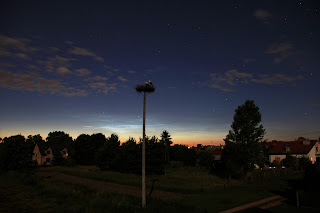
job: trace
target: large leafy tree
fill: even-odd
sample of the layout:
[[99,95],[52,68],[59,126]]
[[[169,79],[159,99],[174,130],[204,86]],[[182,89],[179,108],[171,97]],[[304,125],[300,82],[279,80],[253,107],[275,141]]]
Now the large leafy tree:
[[32,160],[32,147],[27,144],[25,140],[25,137],[21,135],[16,135],[8,138],[6,136],[3,140],[3,143],[0,144],[0,169],[5,171],[12,170],[16,170],[29,171],[33,170],[36,166],[36,165]]
[[171,136],[167,130],[164,130],[161,135],[161,137],[160,142],[163,143],[164,147],[165,145],[165,159],[168,163],[170,161],[169,154],[169,149],[171,144],[173,143],[171,139],[172,139]]
[[105,169],[115,169],[115,168],[117,165],[117,156],[119,153],[120,142],[119,139],[118,135],[114,134],[113,134],[108,138],[107,138],[105,143],[99,148],[97,155],[97,163],[100,168]]
[[73,143],[72,137],[68,136],[70,135],[62,131],[55,131],[49,133],[47,138],[46,139],[48,144],[52,149],[52,150],[54,157],[53,163],[56,165],[58,165],[63,164],[64,158],[62,158],[61,151],[62,149],[66,147],[68,149],[68,153],[72,156],[73,156],[72,141]]
[[87,134],[82,134],[78,136],[74,143],[75,157],[77,164],[87,165],[91,165],[95,163],[94,148],[92,145],[92,143],[91,136]]
[[261,114],[258,106],[256,106],[253,100],[247,100],[244,104],[240,106],[235,110],[234,121],[232,122],[231,129],[225,139],[225,149],[223,153],[223,158],[225,165],[229,170],[232,173],[239,171],[244,175],[249,171],[253,169],[255,164],[260,165],[264,160],[265,156],[264,151],[264,147],[263,138],[265,134],[265,130],[261,122]]

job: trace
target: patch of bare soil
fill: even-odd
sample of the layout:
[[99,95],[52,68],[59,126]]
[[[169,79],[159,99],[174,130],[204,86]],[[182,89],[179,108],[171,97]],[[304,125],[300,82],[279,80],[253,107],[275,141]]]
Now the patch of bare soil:
[[[86,185],[93,188],[100,190],[112,192],[116,193],[132,195],[134,196],[141,197],[142,191],[141,193],[141,189],[136,187],[118,184],[114,183],[110,183],[102,181],[95,180],[79,177],[68,175],[57,172],[39,172],[36,174],[40,177],[49,179],[53,180],[62,181],[67,183],[78,184]],[[166,200],[177,199],[185,197],[190,196],[189,194],[182,194],[170,192],[165,191],[153,190],[151,197]]]

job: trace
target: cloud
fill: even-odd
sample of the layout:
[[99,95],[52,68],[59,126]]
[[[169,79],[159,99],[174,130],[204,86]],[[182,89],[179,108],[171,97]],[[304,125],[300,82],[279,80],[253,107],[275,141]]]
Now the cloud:
[[133,70],[128,70],[128,73],[131,74],[135,74],[137,72]]
[[123,82],[129,81],[127,79],[122,76],[118,76],[118,80],[122,81]]
[[60,68],[56,68],[58,69],[56,70],[58,74],[63,75],[73,74],[72,73],[68,68],[62,67],[58,67]]
[[30,64],[26,65],[26,68],[33,70],[40,70],[40,68],[34,65]]
[[75,55],[88,56],[92,57],[96,60],[102,62],[104,62],[104,59],[102,57],[98,56],[94,53],[91,51],[84,48],[82,48],[74,46],[75,47],[73,47],[68,51],[71,53]]
[[77,75],[82,76],[90,75],[91,73],[92,72],[85,68],[79,68],[81,69],[76,69],[75,71]]
[[291,56],[292,55],[293,55],[297,52],[295,52],[292,44],[288,42],[284,42],[286,43],[274,43],[269,46],[265,52],[267,54],[272,54],[276,56],[274,59],[274,63],[279,63],[284,60]]
[[64,86],[60,81],[49,79],[44,78],[35,74],[15,73],[10,72],[2,70],[0,70],[0,86],[5,88],[17,90],[34,91],[59,95],[70,96],[84,96],[88,93],[84,90]]
[[303,76],[289,76],[282,74],[275,74],[271,75],[260,75],[258,79],[251,79],[252,82],[257,83],[270,85],[275,84],[281,84],[288,83],[304,79]]
[[94,89],[106,87],[107,85],[107,83],[103,82],[97,82],[89,84],[90,87]]
[[233,69],[234,70],[229,70],[222,75],[218,74],[210,74],[211,80],[209,84],[210,87],[218,89],[224,91],[232,91],[234,90],[230,87],[234,85],[235,85],[235,81],[239,81],[240,78],[244,79],[253,77],[251,76],[253,75],[249,73],[239,72],[237,70]]
[[57,55],[53,57],[47,57],[46,60],[38,60],[37,63],[45,66],[45,70],[49,73],[50,73],[56,70],[60,67],[70,68],[72,66],[71,62],[76,60],[77,59],[62,57]]
[[115,91],[116,89],[116,84],[109,84],[105,82],[97,82],[89,84],[89,87],[93,89],[97,89],[98,91],[99,92],[103,92],[101,93],[107,94],[111,91]]
[[234,91],[235,87],[241,84],[247,84],[251,83],[260,84],[272,85],[277,84],[283,84],[292,83],[299,80],[305,79],[301,76],[290,76],[282,74],[263,75],[255,76],[254,75],[250,73],[240,72],[236,70],[232,69],[222,74],[213,73],[215,74],[210,74],[210,80],[203,84],[212,88],[218,89],[222,91],[229,92]]
[[97,76],[89,78],[86,80],[91,81],[105,81],[109,78],[101,76],[100,76]]
[[269,24],[269,21],[272,16],[272,14],[266,10],[260,9],[259,9],[254,12],[254,16],[259,20],[263,21],[265,24]]
[[0,35],[0,45],[1,49],[12,49],[17,50],[28,53],[32,53],[39,50],[40,49],[30,46],[30,40],[28,39],[21,38],[17,38],[9,37],[4,35]]

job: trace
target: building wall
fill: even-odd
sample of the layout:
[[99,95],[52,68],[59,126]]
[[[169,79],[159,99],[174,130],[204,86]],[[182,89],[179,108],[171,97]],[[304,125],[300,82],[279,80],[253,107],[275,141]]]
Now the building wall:
[[[312,164],[314,164],[316,161],[316,154],[319,153],[320,153],[320,147],[319,142],[316,142],[316,143],[310,151],[309,153],[305,154],[290,154],[293,156],[299,158],[303,157],[307,157],[311,162],[312,160]],[[269,155],[269,161],[272,163],[276,158],[280,158],[280,162],[281,161],[286,158],[286,154],[280,154],[276,155]],[[318,147],[318,152],[316,151],[316,147]]]
[[39,165],[43,165],[42,156],[39,149],[38,145],[36,144],[34,149],[33,152],[32,160],[37,161],[38,166]]
[[[45,150],[46,156],[41,157],[44,159],[42,160],[43,164],[42,165],[46,164],[47,165],[52,165],[52,161],[54,157],[52,152],[52,148],[50,146],[49,148]],[[49,159],[49,161],[46,160]]]
[[280,162],[287,157],[286,156],[285,154],[277,154],[275,155],[269,155],[269,162],[271,163],[275,160],[277,159],[275,158],[280,158]]
[[67,148],[63,148],[65,149],[61,150],[61,154],[63,158],[68,158],[68,153]]

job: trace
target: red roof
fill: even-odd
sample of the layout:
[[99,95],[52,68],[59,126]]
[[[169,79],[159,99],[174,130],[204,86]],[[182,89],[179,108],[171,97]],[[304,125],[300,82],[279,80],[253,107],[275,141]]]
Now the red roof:
[[315,140],[312,140],[308,141],[300,141],[282,142],[268,142],[267,145],[271,148],[270,153],[271,154],[308,154],[313,147],[317,141]]
[[213,151],[213,155],[222,155],[223,149],[219,148],[218,148]]

